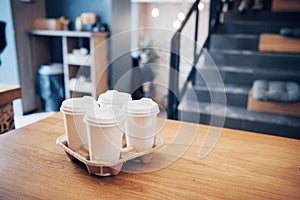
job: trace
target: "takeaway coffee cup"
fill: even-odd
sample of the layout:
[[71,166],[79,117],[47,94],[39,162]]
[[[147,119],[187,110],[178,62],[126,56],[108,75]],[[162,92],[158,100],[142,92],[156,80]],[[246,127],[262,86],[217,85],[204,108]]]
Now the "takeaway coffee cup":
[[61,105],[60,110],[64,115],[64,122],[67,139],[68,147],[73,150],[76,151],[82,148],[88,150],[88,141],[86,127],[85,123],[83,121],[84,116],[86,112],[89,108],[93,107],[96,102],[92,97],[89,97],[85,96],[87,97],[77,98],[72,98],[64,100]]
[[[98,98],[98,103],[101,108],[109,106],[112,106],[121,109],[123,112],[127,105],[132,99],[130,94],[124,92],[120,92],[116,90],[109,90],[104,93],[100,94]],[[124,131],[124,123],[120,128]]]
[[149,98],[143,98],[140,100],[135,100],[130,102],[127,107],[127,118],[125,124],[125,130],[127,146],[132,147],[138,152],[140,152],[153,147],[154,142],[156,133],[156,125],[157,115],[159,111],[158,104],[153,101]]
[[99,103],[100,107],[111,106],[118,107],[121,109],[125,106],[126,106],[129,101],[131,101],[131,95],[127,93],[121,92],[116,91],[118,90],[109,90],[104,93],[101,94],[98,99],[98,105]]
[[120,160],[120,153],[122,149],[122,140],[123,132],[121,128],[124,123],[124,114],[120,109],[110,106],[98,108],[100,107],[96,106],[87,112],[85,116],[84,121],[87,126],[88,139],[90,160],[93,161],[104,161],[108,162]]

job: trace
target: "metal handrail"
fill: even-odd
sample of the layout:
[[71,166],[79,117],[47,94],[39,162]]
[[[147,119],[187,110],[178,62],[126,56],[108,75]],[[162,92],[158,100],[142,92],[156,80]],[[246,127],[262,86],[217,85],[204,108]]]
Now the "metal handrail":
[[[170,119],[178,119],[178,105],[187,89],[188,83],[191,82],[194,86],[195,82],[196,64],[197,64],[205,46],[207,49],[209,46],[209,42],[211,33],[215,31],[218,22],[219,14],[220,10],[221,0],[211,0],[210,3],[209,31],[204,43],[198,54],[197,52],[198,30],[199,11],[198,6],[201,0],[196,0],[188,12],[185,18],[182,22],[181,25],[175,33],[172,38],[171,43],[170,70],[169,75],[169,87],[168,100],[167,117]],[[196,14],[194,40],[194,56],[192,68],[185,82],[181,91],[179,91],[178,85],[179,81],[180,51],[180,45],[181,33],[184,28],[189,20],[194,11]]]

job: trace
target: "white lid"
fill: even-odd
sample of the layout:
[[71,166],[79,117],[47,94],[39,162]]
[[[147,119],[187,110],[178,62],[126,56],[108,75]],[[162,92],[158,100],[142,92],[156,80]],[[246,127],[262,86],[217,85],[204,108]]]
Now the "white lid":
[[62,64],[58,63],[54,63],[50,65],[43,65],[39,68],[38,73],[44,75],[48,75],[63,74],[63,68]]
[[100,125],[98,126],[105,125],[118,125],[124,121],[125,119],[124,113],[119,109],[111,106],[99,108],[98,106],[94,106],[94,108],[92,109],[90,109],[86,112],[84,120],[88,123],[94,125]]
[[96,103],[96,102],[93,98],[88,96],[85,96],[81,98],[73,98],[67,99],[63,101],[61,107],[61,111],[65,111],[75,113],[85,113],[89,108],[93,107]]
[[131,102],[131,95],[127,93],[123,92],[119,92],[116,90],[109,90],[99,96],[98,101],[99,104],[114,105],[121,105],[128,103],[130,100]]
[[129,114],[138,115],[149,115],[156,114],[160,111],[159,110],[158,104],[151,99],[149,98],[141,98],[143,99],[131,101],[128,105],[127,108],[127,110]]

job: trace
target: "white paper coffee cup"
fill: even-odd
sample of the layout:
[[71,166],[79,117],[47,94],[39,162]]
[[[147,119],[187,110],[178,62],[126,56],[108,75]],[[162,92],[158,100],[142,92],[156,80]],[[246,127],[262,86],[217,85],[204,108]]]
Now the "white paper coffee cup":
[[64,100],[62,103],[60,110],[64,115],[64,120],[65,130],[67,138],[68,147],[73,150],[76,151],[82,148],[88,150],[88,142],[86,126],[83,120],[85,114],[88,109],[94,106],[96,102],[93,98],[89,97],[84,97],[82,98],[73,98]]
[[155,136],[156,135],[146,138],[140,137],[136,137],[128,135],[126,135],[126,142],[128,147],[134,147],[134,149],[138,152],[144,151],[144,150],[152,148],[154,144]]
[[119,92],[116,90],[109,90],[104,93],[100,94],[98,100],[98,105],[99,103],[100,107],[111,106],[115,107],[115,106],[121,109],[128,104],[131,100],[131,95],[127,93],[123,92]]
[[97,106],[90,110],[86,114],[84,120],[87,126],[88,139],[90,160],[93,161],[104,161],[108,162],[120,160],[120,153],[122,149],[122,140],[123,132],[122,128],[124,123],[124,115],[120,109],[109,106],[100,108]]
[[127,107],[127,118],[125,124],[125,130],[127,146],[135,148],[139,152],[153,147],[156,132],[156,127],[157,115],[159,111],[158,104],[153,101],[149,98],[143,98],[140,100],[131,101]]

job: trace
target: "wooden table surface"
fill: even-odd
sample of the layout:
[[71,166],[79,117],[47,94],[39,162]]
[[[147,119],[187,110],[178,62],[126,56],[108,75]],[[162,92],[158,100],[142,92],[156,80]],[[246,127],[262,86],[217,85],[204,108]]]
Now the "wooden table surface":
[[[290,139],[228,129],[223,129],[219,140],[215,147],[207,157],[200,159],[199,153],[205,134],[211,127],[174,121],[166,121],[159,135],[165,140],[166,147],[155,154],[152,162],[146,165],[130,162],[124,163],[122,172],[117,176],[103,177],[89,175],[84,166],[69,160],[63,150],[55,144],[56,138],[64,133],[62,114],[56,115],[20,129],[15,130],[0,136],[0,199],[300,199],[300,172],[297,168],[300,164],[300,140]],[[193,142],[180,157],[181,150],[185,149],[186,138],[192,138]],[[132,173],[133,168],[149,170],[145,173]]]
[[7,103],[11,103],[12,100],[16,99],[21,98],[21,91],[20,86],[16,85],[14,85],[0,84],[0,105],[6,104]]

